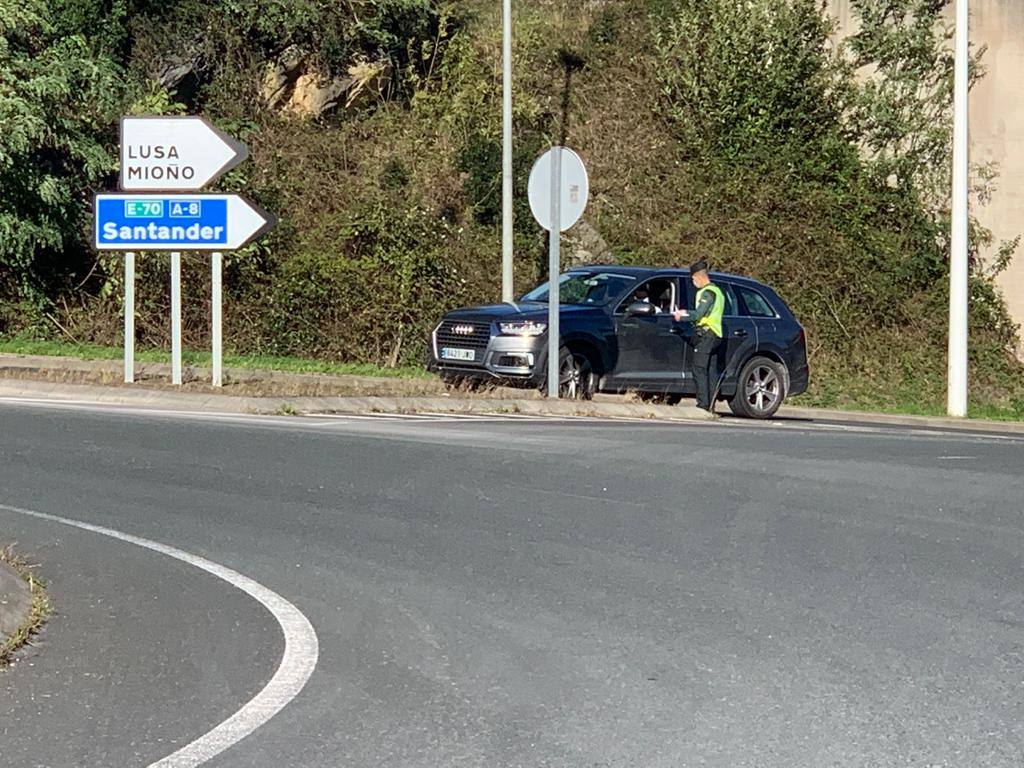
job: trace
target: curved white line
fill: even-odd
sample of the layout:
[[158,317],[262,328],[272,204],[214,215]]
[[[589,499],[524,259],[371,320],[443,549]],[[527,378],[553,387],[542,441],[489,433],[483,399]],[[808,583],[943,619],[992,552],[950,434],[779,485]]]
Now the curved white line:
[[168,756],[151,764],[148,768],[195,768],[245,738],[279,712],[299,694],[314,671],[319,657],[318,638],[310,622],[294,605],[278,594],[244,575],[206,559],[163,544],[108,528],[40,512],[0,504],[0,509],[82,529],[136,545],[182,561],[222,579],[250,596],[263,605],[277,620],[284,634],[285,648],[277,671],[263,689],[234,714],[207,733]]

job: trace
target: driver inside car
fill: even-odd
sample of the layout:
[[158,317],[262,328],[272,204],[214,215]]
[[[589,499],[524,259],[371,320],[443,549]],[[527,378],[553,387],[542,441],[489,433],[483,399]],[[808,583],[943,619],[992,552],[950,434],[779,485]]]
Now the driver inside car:
[[[631,302],[638,302],[650,304],[652,303],[646,286],[642,286],[635,291]],[[660,314],[664,311],[656,304],[654,304],[655,312],[656,314]]]

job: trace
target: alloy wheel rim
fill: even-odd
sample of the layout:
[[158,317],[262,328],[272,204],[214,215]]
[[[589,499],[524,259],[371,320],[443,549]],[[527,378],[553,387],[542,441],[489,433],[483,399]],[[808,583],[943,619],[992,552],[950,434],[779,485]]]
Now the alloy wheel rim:
[[560,375],[560,396],[570,399],[577,399],[582,394],[582,381],[585,374],[583,364],[576,355],[569,355],[562,367]]
[[749,405],[758,412],[762,413],[767,411],[775,404],[779,397],[779,378],[776,372],[767,366],[757,366],[748,376],[745,386],[745,394]]

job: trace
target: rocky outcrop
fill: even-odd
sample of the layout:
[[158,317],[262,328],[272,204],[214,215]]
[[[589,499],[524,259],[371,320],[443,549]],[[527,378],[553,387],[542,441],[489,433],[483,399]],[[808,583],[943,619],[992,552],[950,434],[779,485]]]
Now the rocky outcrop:
[[306,55],[302,49],[296,46],[290,46],[278,56],[277,60],[267,65],[261,88],[261,98],[266,105],[272,108],[278,108],[288,97],[297,79],[301,74]]
[[285,109],[301,116],[318,117],[332,110],[342,102],[352,85],[352,79],[347,77],[326,78],[317,72],[306,72],[299,76],[294,83],[290,96],[284,105]]
[[345,76],[333,76],[318,69],[301,49],[293,47],[286,50],[274,61],[267,65],[261,88],[261,98],[268,107],[290,112],[300,116],[315,118],[320,117],[341,106],[348,108],[368,106],[385,97],[391,80],[391,67],[386,61],[358,62],[349,67]]
[[587,264],[611,264],[615,262],[615,257],[610,247],[595,227],[585,220],[581,221],[565,234],[565,247],[562,261],[565,268],[570,268]]

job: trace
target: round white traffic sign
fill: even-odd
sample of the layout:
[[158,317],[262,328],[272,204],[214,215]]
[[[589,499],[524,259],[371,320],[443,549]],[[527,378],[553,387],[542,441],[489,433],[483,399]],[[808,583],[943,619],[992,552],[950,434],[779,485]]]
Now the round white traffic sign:
[[556,151],[560,156],[560,190],[559,231],[565,231],[572,227],[581,217],[586,207],[589,194],[589,179],[582,159],[572,150],[566,147],[553,147],[538,158],[533,167],[528,181],[528,194],[531,210],[535,218],[543,228],[550,231],[552,223],[553,173]]

